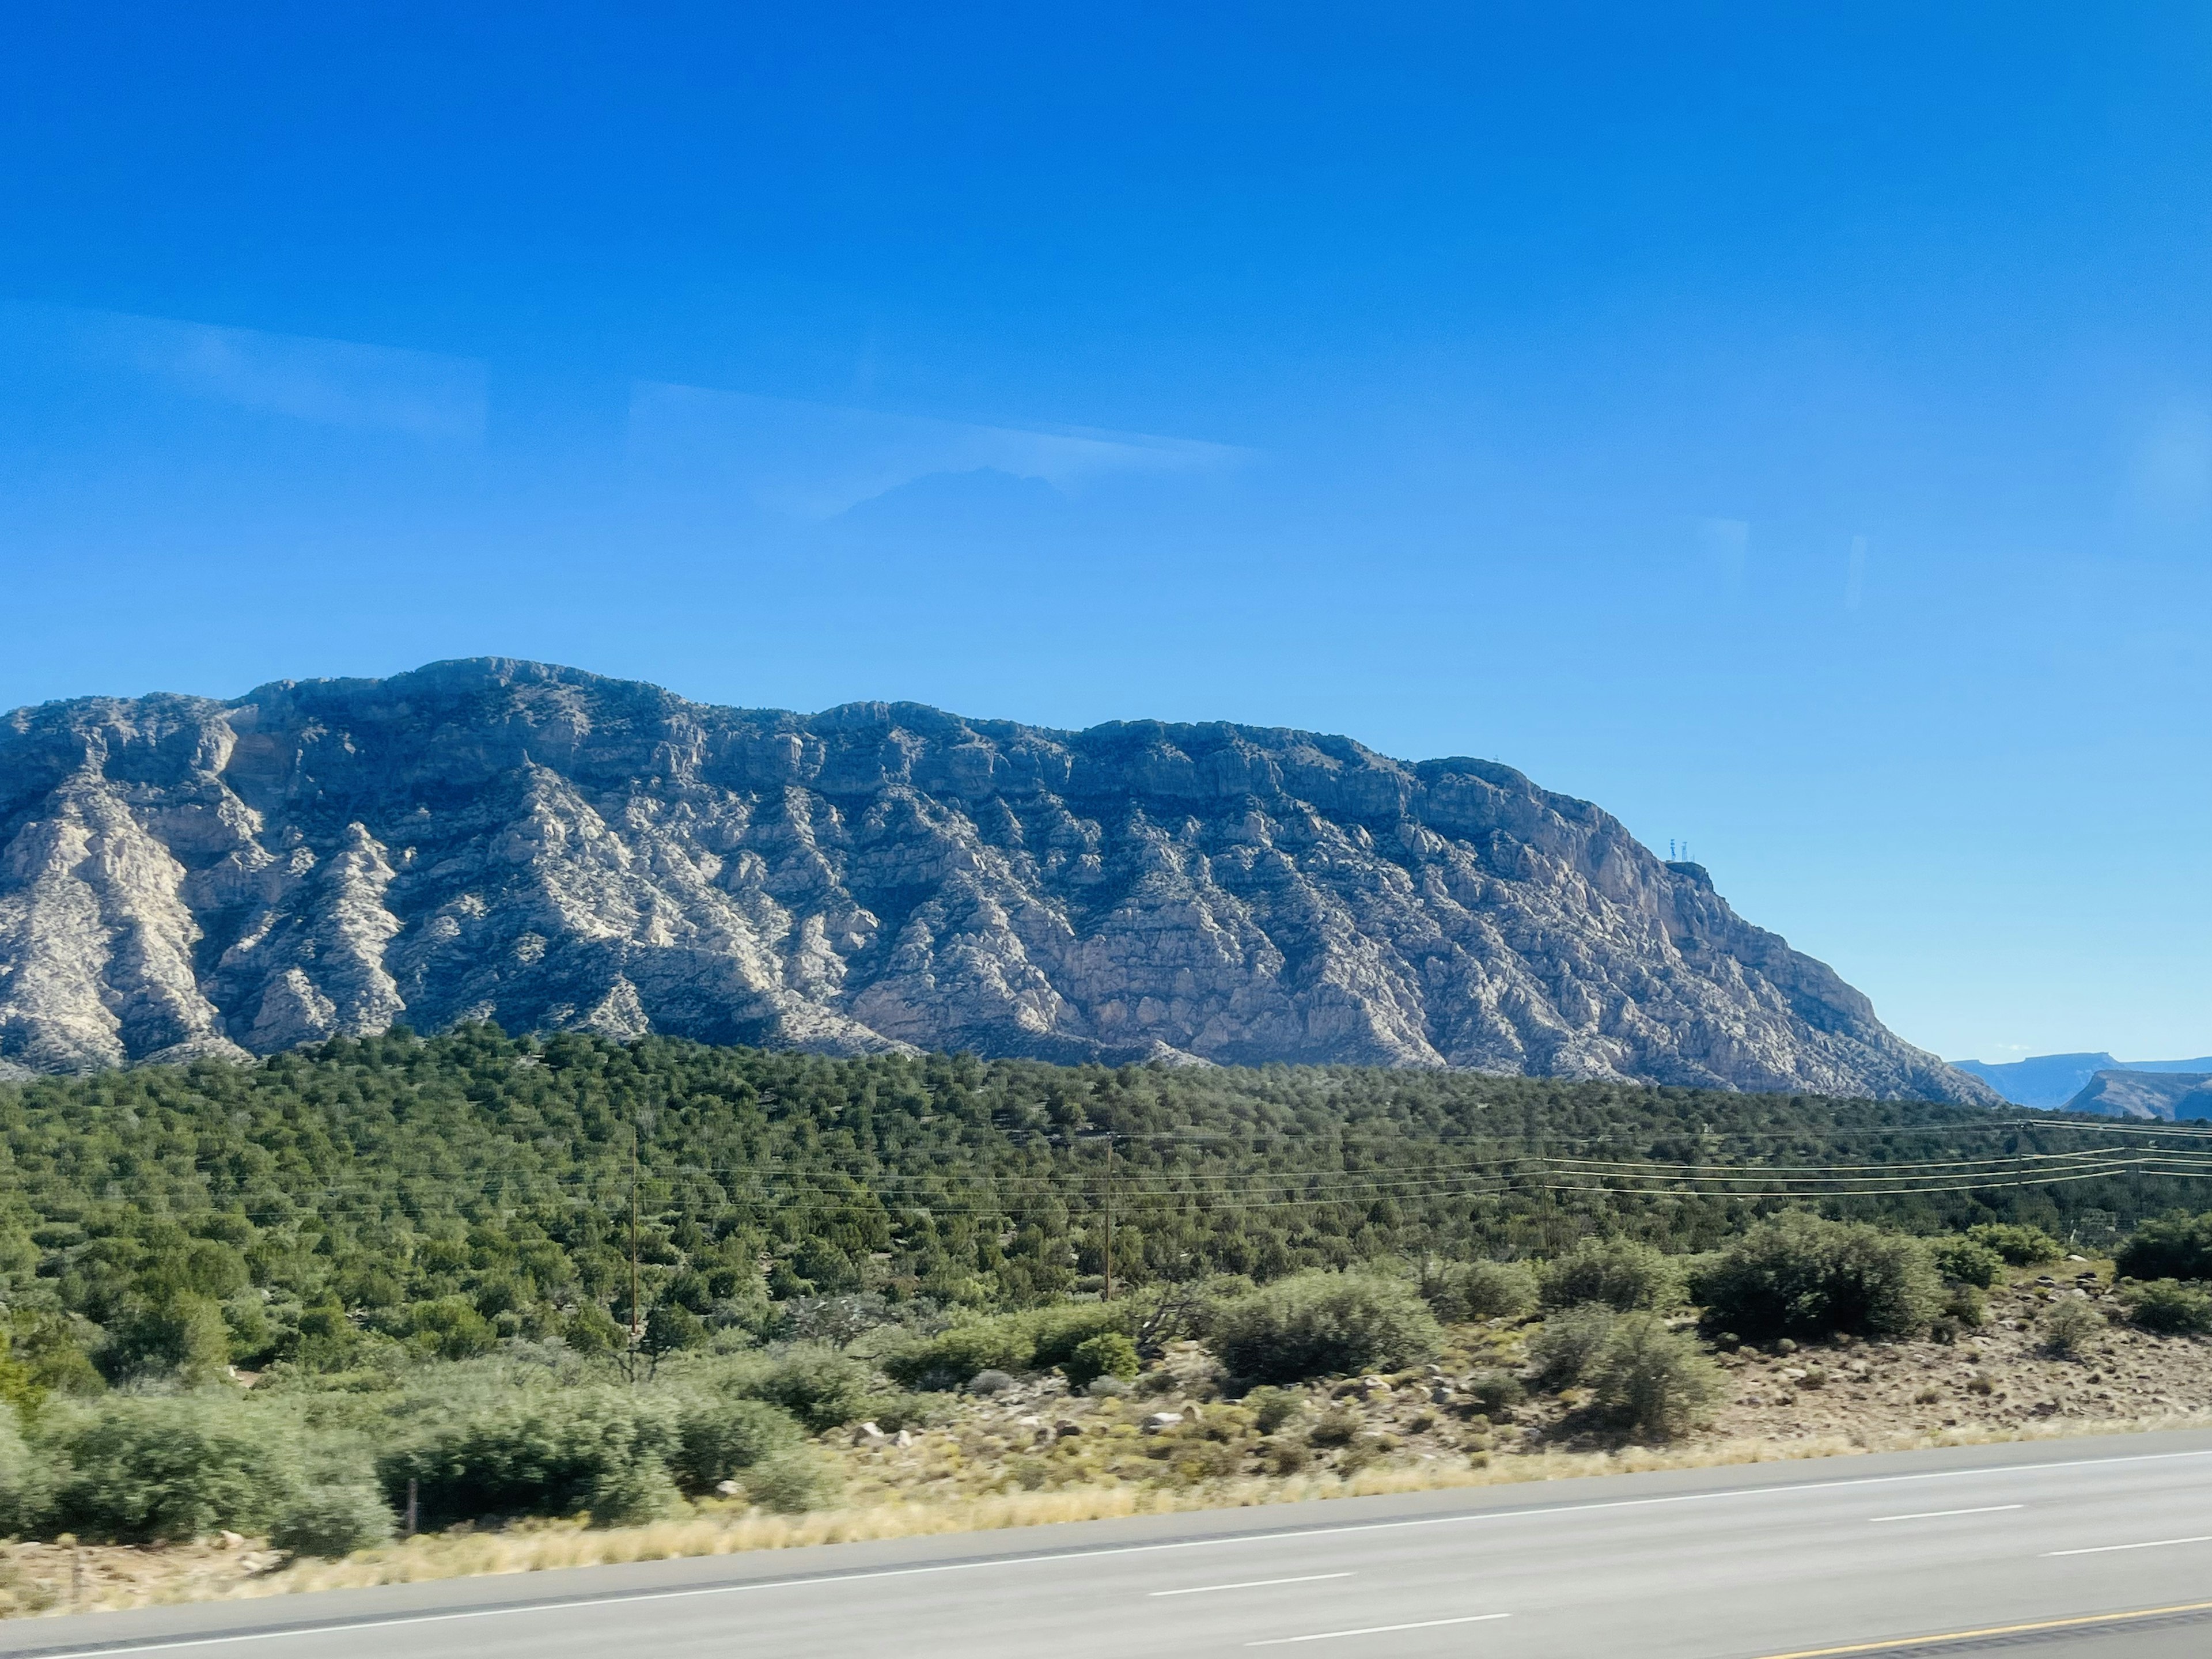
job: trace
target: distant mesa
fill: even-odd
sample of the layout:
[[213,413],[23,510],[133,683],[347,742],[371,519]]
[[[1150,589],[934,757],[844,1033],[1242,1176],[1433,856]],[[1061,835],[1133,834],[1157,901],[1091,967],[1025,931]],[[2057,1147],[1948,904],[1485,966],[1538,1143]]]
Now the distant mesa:
[[653,1034],[848,1054],[939,1049],[1074,1063],[1339,1063],[1998,1105],[1990,1086],[1898,1038],[1832,969],[1734,914],[1701,866],[1662,861],[1606,812],[1486,759],[1398,762],[1341,736],[1217,723],[1118,722],[1070,732],[875,702],[809,714],[699,705],[654,687],[532,662],[484,658],[383,678],[278,682],[228,702],[180,696],[78,699],[0,714],[0,1067],[43,1073],[271,1053],[328,1037],[490,1020],[514,1032],[583,1030],[627,1041]]
[[1973,1060],[1953,1061],[1953,1066],[1987,1083],[2011,1103],[2043,1109],[2073,1108],[2072,1103],[2100,1073],[2212,1073],[2212,1057],[2180,1060],[2123,1061],[2105,1052],[2044,1054],[2014,1062],[1988,1063]]
[[2042,1055],[2008,1063],[1986,1063],[1976,1060],[1956,1060],[1953,1066],[1984,1081],[2012,1103],[2045,1109],[2057,1109],[2081,1091],[2100,1071],[2119,1067],[2120,1062],[2106,1052]]
[[2100,1070],[2078,1093],[2063,1103],[2067,1111],[2121,1117],[2181,1121],[2212,1119],[2212,1070],[2192,1073],[2159,1073],[2118,1069]]

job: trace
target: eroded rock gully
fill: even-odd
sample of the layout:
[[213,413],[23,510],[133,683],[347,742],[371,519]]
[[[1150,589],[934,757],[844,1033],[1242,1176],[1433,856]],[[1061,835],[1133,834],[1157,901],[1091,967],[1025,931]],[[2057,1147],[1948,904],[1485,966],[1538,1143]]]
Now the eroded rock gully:
[[386,678],[276,683],[229,702],[175,696],[61,702],[0,716],[0,1066],[37,1072],[276,1050],[333,1035],[492,1018],[511,1030],[581,1029],[857,1052],[914,1047],[1056,1060],[1342,1062],[1996,1103],[1985,1087],[1896,1037],[1832,970],[1735,915],[1699,867],[1658,860],[1605,812],[1484,760],[1393,761],[1344,738],[1224,725],[1112,724],[1075,734],[958,717],[914,704],[854,704],[814,715],[700,706],[653,687],[531,663],[481,659]]

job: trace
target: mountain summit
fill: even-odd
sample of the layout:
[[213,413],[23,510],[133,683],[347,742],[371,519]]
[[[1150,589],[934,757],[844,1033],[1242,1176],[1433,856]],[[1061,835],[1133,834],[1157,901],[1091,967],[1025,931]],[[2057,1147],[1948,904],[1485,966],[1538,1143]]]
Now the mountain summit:
[[576,1029],[859,1052],[916,1047],[1056,1060],[1339,1062],[1994,1103],[1987,1086],[1893,1036],[1833,971],[1734,915],[1698,866],[1662,862],[1602,811],[1479,759],[1398,763],[1343,738],[1218,724],[1115,723],[1074,733],[961,718],[916,704],[859,703],[811,715],[696,705],[653,686],[496,658],[444,663],[386,679],[277,682],[229,702],[178,696],[59,702],[0,717],[0,1066],[46,1073],[280,1048],[331,1036],[488,1018],[514,1030]]

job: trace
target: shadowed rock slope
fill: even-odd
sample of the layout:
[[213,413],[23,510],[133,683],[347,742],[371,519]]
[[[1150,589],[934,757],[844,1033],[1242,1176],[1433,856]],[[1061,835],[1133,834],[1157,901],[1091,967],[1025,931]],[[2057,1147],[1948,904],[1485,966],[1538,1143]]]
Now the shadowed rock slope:
[[44,1072],[282,1048],[327,1036],[489,1018],[511,1030],[577,1029],[860,1052],[909,1046],[1059,1060],[1346,1062],[1995,1103],[1986,1086],[1896,1038],[1832,971],[1733,915],[1698,866],[1658,860],[1606,813],[1482,760],[1396,763],[1344,738],[1222,725],[1113,724],[1073,734],[872,702],[810,715],[697,705],[656,688],[532,663],[479,659],[386,678],[276,683],[229,702],[175,696],[59,702],[0,717],[0,1065]]

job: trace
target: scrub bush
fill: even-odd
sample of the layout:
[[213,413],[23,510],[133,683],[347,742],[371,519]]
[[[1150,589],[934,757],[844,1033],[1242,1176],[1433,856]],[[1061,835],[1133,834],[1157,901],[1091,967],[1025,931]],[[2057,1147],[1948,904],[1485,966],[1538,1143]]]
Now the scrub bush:
[[1128,1379],[1138,1375],[1140,1362],[1134,1342],[1128,1335],[1118,1331],[1109,1331],[1090,1337],[1078,1346],[1061,1366],[1072,1387],[1082,1388],[1101,1376],[1111,1375]]
[[1823,1338],[1839,1334],[1889,1339],[1913,1336],[1927,1329],[1942,1304],[1941,1282],[1924,1243],[1915,1238],[1861,1224],[1836,1223],[1795,1212],[1760,1224],[1728,1246],[1702,1277],[1707,1324],[1750,1340]]
[[1947,1279],[1982,1289],[1990,1288],[2006,1263],[2003,1256],[1990,1247],[1966,1236],[1953,1236],[1935,1240],[1929,1247],[1934,1265]]
[[666,1459],[670,1472],[683,1490],[702,1494],[801,1439],[800,1425],[788,1413],[763,1401],[704,1399],[688,1401],[679,1411],[675,1446]]
[[1013,1375],[1064,1364],[1085,1341],[1108,1332],[1127,1333],[1130,1314],[1126,1304],[1088,1304],[970,1321],[927,1337],[910,1340],[890,1348],[881,1361],[884,1373],[903,1386],[926,1390],[947,1391],[961,1389],[981,1372],[998,1371]]
[[749,1496],[755,1504],[781,1513],[798,1513],[824,1507],[836,1502],[841,1488],[835,1472],[818,1455],[804,1447],[794,1447],[776,1453],[753,1468],[743,1479]]
[[1254,1413],[1255,1428],[1262,1436],[1271,1436],[1305,1409],[1305,1398],[1296,1391],[1263,1386],[1245,1395],[1243,1404]]
[[1475,1410],[1481,1414],[1495,1419],[1522,1401],[1527,1395],[1520,1381],[1508,1372],[1498,1369],[1478,1372],[1470,1378],[1463,1392]]
[[1037,1311],[1020,1317],[1030,1326],[1031,1348],[1027,1363],[1016,1370],[1043,1370],[1066,1364],[1084,1346],[1101,1335],[1128,1335],[1131,1310],[1127,1303],[1082,1304]]
[[1525,1264],[1482,1260],[1447,1264],[1428,1274],[1422,1286],[1423,1296],[1436,1316],[1447,1323],[1522,1317],[1532,1312],[1538,1304],[1538,1289],[1534,1273]]
[[581,1388],[503,1399],[427,1428],[411,1443],[390,1450],[378,1460],[377,1474],[388,1501],[403,1503],[410,1478],[417,1481],[421,1524],[428,1529],[488,1517],[589,1514],[597,1525],[641,1519],[674,1492],[666,1466],[682,1444],[677,1402],[667,1397],[603,1388]]
[[791,1348],[738,1385],[738,1393],[782,1409],[817,1432],[853,1422],[866,1415],[874,1383],[874,1373],[866,1364],[825,1347],[805,1346]]
[[2116,1256],[2116,1269],[2121,1276],[2142,1280],[2212,1279],[2212,1212],[2193,1217],[2171,1217],[2145,1223],[2122,1246]]
[[40,1534],[50,1519],[53,1503],[53,1471],[50,1462],[41,1450],[28,1443],[18,1428],[15,1412],[0,1408],[0,1536],[27,1537]]
[[1403,1280],[1366,1273],[1314,1270],[1291,1276],[1221,1304],[1212,1316],[1212,1342],[1218,1356],[1234,1374],[1263,1382],[1287,1382],[1333,1373],[1401,1367],[1431,1358],[1442,1345],[1441,1328],[1413,1286]]
[[220,1307],[211,1299],[188,1291],[172,1290],[150,1299],[134,1299],[112,1325],[108,1342],[100,1355],[102,1369],[114,1380],[173,1378],[192,1386],[219,1379],[230,1357],[230,1335]]
[[2048,1349],[2061,1357],[2072,1358],[2107,1327],[2106,1318],[2084,1299],[2068,1297],[2050,1308],[2039,1322],[2039,1328]]
[[131,1544],[185,1540],[223,1528],[259,1533],[303,1483],[293,1443],[266,1415],[219,1396],[110,1398],[77,1410],[54,1427],[51,1443],[62,1471],[53,1496],[54,1524],[88,1538]]
[[2008,1264],[2016,1267],[2038,1266],[2057,1261],[2064,1255],[2064,1246],[2041,1228],[2020,1224],[1985,1223],[1968,1229],[1968,1239],[1997,1253]]
[[1624,1238],[1588,1242],[1572,1253],[1545,1265],[1539,1274],[1542,1304],[1548,1309],[1560,1309],[1599,1303],[1620,1312],[1666,1309],[1681,1299],[1681,1281],[1678,1266],[1654,1248]]
[[1589,1304],[1561,1310],[1551,1316],[1528,1343],[1528,1356],[1534,1377],[1541,1386],[1555,1390],[1576,1385],[1589,1372],[1611,1337],[1619,1316],[1603,1304]]
[[1707,1419],[1723,1389],[1718,1370],[1688,1334],[1669,1329],[1662,1320],[1648,1312],[1637,1312],[1618,1319],[1588,1373],[1595,1405],[1634,1435],[1651,1441],[1676,1438]]
[[395,1529],[392,1510],[374,1490],[359,1485],[318,1485],[304,1488],[280,1510],[269,1535],[271,1547],[295,1555],[336,1559],[389,1541]]
[[409,1310],[407,1323],[410,1340],[422,1352],[450,1360],[465,1359],[488,1352],[496,1345],[496,1335],[492,1327],[466,1297],[454,1296],[417,1304]]
[[2212,1293],[2197,1285],[2167,1278],[2128,1287],[2122,1291],[2124,1302],[2131,1322],[2144,1329],[2160,1334],[2199,1334],[2212,1333]]

